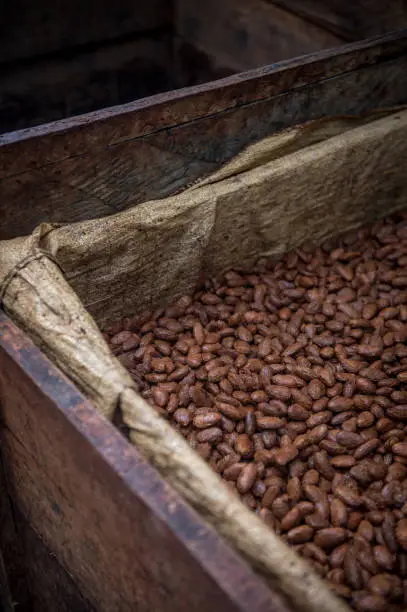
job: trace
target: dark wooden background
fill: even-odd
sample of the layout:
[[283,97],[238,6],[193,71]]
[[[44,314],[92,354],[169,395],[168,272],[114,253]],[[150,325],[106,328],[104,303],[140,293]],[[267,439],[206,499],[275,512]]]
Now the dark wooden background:
[[151,0],[145,3],[138,0],[60,0],[53,2],[46,0],[3,0],[0,24],[0,133],[20,129],[130,101],[180,87],[194,85],[224,76],[357,40],[407,26],[407,5],[405,0],[389,0],[388,4],[375,0],[356,0],[347,3],[340,0],[208,0]]
[[407,101],[407,41],[406,32],[363,43],[354,43],[340,50],[328,50],[280,64],[229,77],[221,81],[133,102],[123,107],[97,111],[91,114],[0,136],[0,240],[29,233],[41,221],[72,222],[112,214],[149,199],[162,198],[178,190],[198,177],[207,174],[238,153],[243,147],[282,128],[329,114],[357,114],[377,108],[402,104]]

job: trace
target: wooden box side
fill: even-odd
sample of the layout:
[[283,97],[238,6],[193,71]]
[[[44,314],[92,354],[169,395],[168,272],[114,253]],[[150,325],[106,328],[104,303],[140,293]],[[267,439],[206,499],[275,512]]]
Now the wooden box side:
[[0,134],[25,128],[127,102],[169,90],[174,87],[171,63],[173,40],[169,32],[160,31],[156,33],[140,33],[117,41],[77,48],[73,52],[48,55],[33,61],[21,63],[17,66],[11,63],[0,69]]
[[205,3],[186,0],[177,0],[175,4],[175,16],[174,20],[175,32],[178,37],[213,58],[217,65],[239,72],[342,44],[344,39],[331,33],[293,13],[276,6],[266,0],[209,0]]
[[283,0],[265,0],[269,3],[283,8],[290,12],[294,13],[348,41],[352,41],[383,34],[407,27],[407,6],[404,0],[391,0],[385,3],[380,0],[356,0],[352,2],[346,2],[340,0]]
[[173,0],[152,0],[148,3],[135,0],[117,0],[113,3],[109,0],[60,0],[54,4],[46,0],[38,0],[34,4],[29,0],[17,0],[6,5],[0,25],[0,65],[12,62],[32,61],[43,56],[62,52],[67,53],[69,50],[98,43],[118,40],[143,33],[168,30],[172,28],[173,16]]
[[[7,470],[9,494],[17,511],[58,561],[58,568],[53,569],[56,581],[67,580],[57,576],[61,568],[74,579],[76,601],[81,601],[82,610],[129,610],[191,611],[202,612],[210,607],[221,611],[288,612],[286,605],[278,594],[269,589],[252,571],[158,475],[154,470],[110,423],[104,420],[65,377],[58,371],[0,310],[0,381],[2,454]],[[45,612],[56,610],[55,602],[44,593],[37,608]],[[69,609],[64,601],[72,592],[62,587],[55,591],[61,599],[61,610]]]
[[51,3],[41,0],[34,4],[28,0],[17,0],[5,7],[0,26],[0,134],[122,103],[172,89],[174,85],[172,64],[173,46],[173,0],[153,0],[149,3],[133,2],[129,0],[118,0],[114,2],[90,0]]
[[406,102],[407,96],[404,79],[407,69],[407,31],[336,49],[237,75],[204,85],[161,95],[48,125],[3,135],[0,140],[0,240],[29,233],[40,221],[72,222],[111,214],[150,199],[162,198],[180,189],[198,177],[209,173],[234,156],[247,145],[280,129],[318,117],[335,114],[358,114],[379,107],[392,106]]

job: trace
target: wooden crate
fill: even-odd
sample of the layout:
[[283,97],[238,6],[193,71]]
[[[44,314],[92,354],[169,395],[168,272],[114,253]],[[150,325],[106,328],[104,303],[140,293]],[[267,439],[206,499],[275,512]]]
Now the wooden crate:
[[[95,411],[91,404],[4,313],[0,311],[0,389],[2,470],[0,476],[0,539],[6,566],[17,570],[10,575],[11,589],[22,610],[61,611],[119,610],[202,611],[210,607],[224,611],[288,611],[288,605],[200,518],[119,433]],[[175,92],[139,102],[3,137],[0,158],[2,176],[0,210],[2,238],[28,233],[41,220],[73,221],[125,209],[134,203],[172,193],[196,177],[213,170],[248,144],[281,128],[315,117],[337,114],[358,114],[376,108],[406,103],[407,31],[268,67],[188,90]]]
[[27,127],[131,101],[175,88],[199,84],[224,76],[382,33],[407,26],[407,7],[401,0],[393,1],[384,5],[377,0],[357,0],[351,3],[315,0],[229,0],[200,2],[191,0],[153,0],[149,3],[126,0],[106,1],[87,0],[75,1],[61,0],[54,4],[41,0],[34,5],[30,0],[18,0],[8,4],[0,26],[0,133]]

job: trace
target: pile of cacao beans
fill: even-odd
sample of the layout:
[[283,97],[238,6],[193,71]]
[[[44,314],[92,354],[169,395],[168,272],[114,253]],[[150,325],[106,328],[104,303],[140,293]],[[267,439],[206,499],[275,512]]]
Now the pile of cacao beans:
[[306,244],[276,262],[260,260],[250,273],[234,270],[207,281],[191,296],[181,297],[174,305],[123,319],[103,331],[115,355],[130,372],[142,396],[177,429],[221,477],[237,496],[314,567],[315,571],[358,612],[401,611],[407,604],[407,214],[398,214],[318,247]]

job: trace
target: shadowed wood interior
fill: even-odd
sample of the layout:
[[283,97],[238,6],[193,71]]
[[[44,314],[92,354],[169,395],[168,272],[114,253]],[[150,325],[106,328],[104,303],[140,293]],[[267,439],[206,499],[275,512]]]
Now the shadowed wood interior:
[[153,0],[149,4],[127,0],[112,2],[91,0],[62,0],[54,5],[42,0],[34,5],[28,0],[18,0],[5,6],[0,27],[0,134],[116,105],[177,88],[200,84],[228,75],[368,37],[407,25],[407,10],[404,2],[397,0],[384,7],[378,0],[361,0],[347,5],[336,0],[323,3],[319,0],[228,0],[200,2],[189,0]]
[[294,14],[302,17],[308,21],[317,25],[339,36],[348,41],[352,41],[386,33],[407,27],[407,5],[405,0],[390,0],[386,3],[379,0],[355,0],[351,2],[345,2],[341,0],[327,0],[323,2],[319,0],[266,0],[272,4],[277,5]]
[[341,45],[343,39],[305,21],[300,17],[263,0],[221,0],[208,0],[204,3],[192,2],[188,0],[177,0],[176,5],[176,33],[183,39],[217,60],[220,65],[227,66],[234,72],[239,72],[318,50]]
[[327,51],[227,78],[218,82],[160,95],[149,99],[44,126],[0,136],[0,239],[27,234],[41,221],[72,222],[114,213],[149,199],[161,198],[175,192],[197,178],[209,173],[230,159],[250,143],[285,127],[323,116],[335,114],[357,114],[406,102],[407,36],[405,32],[343,47],[339,50]]

